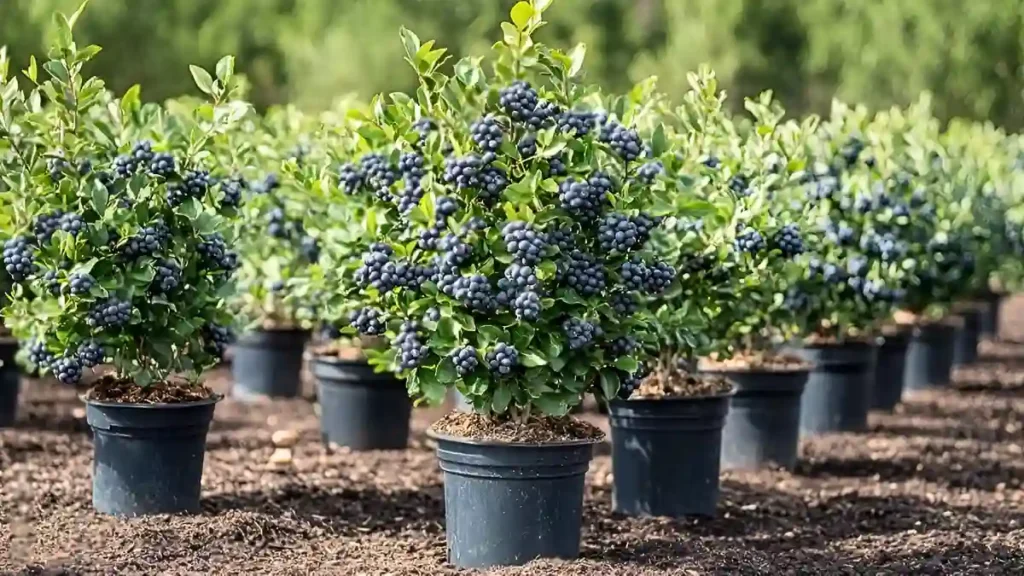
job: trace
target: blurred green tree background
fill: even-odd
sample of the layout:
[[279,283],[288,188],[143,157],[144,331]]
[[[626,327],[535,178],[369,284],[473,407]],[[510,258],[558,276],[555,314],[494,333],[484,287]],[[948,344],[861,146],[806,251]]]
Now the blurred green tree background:
[[[772,88],[793,112],[825,111],[833,96],[878,107],[911,102],[922,90],[933,91],[938,114],[984,119],[1015,130],[1024,123],[1024,13],[1018,0],[963,2],[951,0],[558,0],[548,14],[552,22],[544,31],[544,42],[587,43],[590,73],[609,90],[624,90],[644,76],[657,74],[661,88],[671,94],[683,93],[686,74],[705,61],[714,67],[736,106],[742,97]],[[220,55],[232,52],[252,85],[251,99],[261,107],[290,101],[306,109],[324,108],[340,96],[352,94],[365,98],[380,91],[410,90],[415,79],[402,60],[397,31],[402,24],[460,55],[485,48],[500,36],[498,26],[516,0],[93,0],[78,28],[82,40],[105,47],[93,69],[118,91],[140,82],[145,98],[159,100],[193,90],[186,66],[192,62],[212,66]],[[79,0],[0,0],[0,43],[7,44],[17,62],[43,51],[53,10],[73,11]]]

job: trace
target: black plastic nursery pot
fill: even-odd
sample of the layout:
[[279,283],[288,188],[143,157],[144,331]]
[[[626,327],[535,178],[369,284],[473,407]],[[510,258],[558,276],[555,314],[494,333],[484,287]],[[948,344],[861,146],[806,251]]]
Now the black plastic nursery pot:
[[856,432],[866,430],[877,352],[876,344],[868,342],[847,342],[836,344],[806,345],[792,352],[814,365],[801,400],[800,433],[805,436],[834,432]]
[[12,426],[16,417],[20,384],[20,371],[14,359],[18,351],[18,344],[16,340],[9,338],[1,338],[0,343],[0,428]]
[[303,330],[257,330],[242,334],[234,345],[231,365],[234,382],[232,395],[243,399],[261,397],[293,398],[299,395],[301,387],[301,374],[304,348],[311,332]]
[[133,404],[85,400],[87,421],[93,433],[94,454],[93,475],[93,506],[98,512],[121,516],[135,516],[169,513],[191,513],[199,511],[206,438],[219,395],[202,401],[174,404]]
[[799,370],[756,370],[712,371],[706,372],[721,376],[733,383],[735,389],[722,431],[721,452],[721,467],[728,469],[755,469],[776,464],[790,469],[795,466],[798,454],[801,397],[809,376],[809,369]]
[[976,362],[978,357],[978,342],[979,344],[982,311],[976,308],[967,308],[957,313],[963,320],[963,324],[955,330],[952,366],[963,366]]
[[430,431],[429,435],[437,442],[437,454],[444,477],[445,511],[448,561],[457,567],[468,568],[524,564],[536,558],[577,558],[580,549],[584,480],[592,457],[595,440],[540,444],[520,444],[478,441],[441,435]]
[[320,404],[321,431],[324,442],[348,447],[353,450],[372,450],[403,449],[407,447],[412,404],[404,382],[398,379],[392,373],[376,373],[373,367],[364,361],[343,360],[331,357],[315,357],[312,362],[312,372],[318,384],[318,400]]
[[613,507],[615,511],[634,516],[714,516],[719,498],[719,480],[723,427],[729,408],[731,393],[707,397],[612,400],[609,404],[613,473]]
[[1000,318],[1001,309],[1004,296],[1000,293],[990,292],[984,295],[983,301],[985,305],[980,315],[979,324],[979,332],[981,337],[997,338],[999,334]]
[[949,386],[953,361],[953,354],[957,328],[955,324],[938,322],[919,325],[914,328],[913,335],[908,348],[904,376],[904,390],[910,391]]
[[902,330],[882,336],[879,340],[874,380],[871,397],[871,407],[876,410],[891,411],[902,399],[907,352],[911,336],[910,330]]

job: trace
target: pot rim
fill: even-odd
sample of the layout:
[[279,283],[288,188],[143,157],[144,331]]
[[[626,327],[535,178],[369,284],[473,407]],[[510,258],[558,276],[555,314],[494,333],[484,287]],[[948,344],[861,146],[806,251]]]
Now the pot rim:
[[125,403],[119,402],[94,400],[86,398],[86,392],[78,396],[85,404],[98,407],[126,408],[147,409],[182,409],[208,405],[217,403],[224,399],[225,395],[215,393],[208,398],[195,401],[175,403]]
[[510,442],[494,440],[475,439],[453,436],[436,432],[432,427],[428,427],[426,431],[426,435],[433,440],[438,440],[475,446],[487,446],[521,448],[555,448],[593,446],[607,440],[607,434],[603,434],[601,438],[596,439],[578,440],[566,440],[554,442]]
[[696,396],[673,396],[651,397],[642,397],[626,399],[616,398],[611,399],[608,403],[644,403],[648,404],[655,403],[681,403],[697,401],[723,399],[731,398],[737,393],[739,386],[730,381],[730,390],[719,394]]
[[727,369],[711,368],[702,368],[697,372],[718,375],[734,374],[782,374],[789,375],[803,373],[811,373],[817,365],[809,362],[804,367],[800,368],[772,369],[758,369],[750,368],[746,369],[740,368]]

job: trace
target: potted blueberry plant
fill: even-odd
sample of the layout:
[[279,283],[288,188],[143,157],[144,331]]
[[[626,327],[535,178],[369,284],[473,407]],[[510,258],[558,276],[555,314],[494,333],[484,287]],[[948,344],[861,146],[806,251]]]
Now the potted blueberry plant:
[[[99,79],[82,77],[82,68],[100,49],[75,45],[71,30],[82,9],[69,18],[57,14],[56,42],[40,71],[33,62],[25,73],[36,88],[4,99],[1,117],[22,110],[20,132],[0,132],[4,145],[16,150],[21,162],[14,187],[8,192],[13,214],[11,238],[4,245],[4,261],[18,272],[4,315],[16,335],[37,335],[31,351],[38,365],[65,384],[76,384],[88,369],[108,364],[85,395],[87,420],[94,433],[93,505],[100,512],[121,515],[198,511],[206,433],[219,397],[198,381],[201,371],[215,362],[227,339],[224,293],[237,262],[221,231],[229,231],[223,196],[207,183],[202,161],[207,143],[227,131],[250,107],[231,99],[232,60],[228,56],[218,64],[215,77],[196,66],[191,70],[198,86],[212,100],[195,111],[193,130],[170,133],[157,142],[121,140],[130,116],[140,111],[138,88],[130,89],[120,101],[111,99]],[[40,145],[24,146],[29,136]]]
[[297,173],[304,169],[296,156],[281,160],[279,169],[248,183],[242,174],[241,167],[235,168],[227,181],[238,188],[239,198],[244,197],[236,232],[240,266],[236,278],[236,293],[232,304],[247,325],[233,346],[232,372],[234,379],[233,395],[240,397],[297,397],[300,392],[304,348],[315,320],[313,278],[319,276],[320,240],[309,228],[318,215]]
[[[406,57],[420,78],[415,98],[396,94],[373,101],[373,125],[361,130],[384,136],[391,146],[379,153],[398,167],[393,184],[381,188],[365,221],[377,240],[364,255],[356,278],[360,306],[347,330],[386,339],[390,349],[370,362],[385,362],[405,379],[411,397],[438,404],[453,386],[473,405],[473,412],[452,412],[431,427],[445,481],[446,525],[449,561],[460,567],[522,564],[539,557],[575,558],[579,550],[584,476],[601,431],[566,414],[595,386],[611,397],[638,371],[637,342],[645,333],[642,315],[633,315],[638,290],[664,288],[674,275],[666,265],[642,260],[640,253],[657,220],[645,212],[650,189],[632,181],[645,144],[630,127],[625,98],[605,114],[590,105],[602,102],[598,94],[578,82],[584,53],[582,45],[566,54],[536,43],[532,38],[550,1],[517,2],[494,50],[489,71],[481,67],[482,58],[466,58],[454,64],[452,77],[441,72],[447,52],[403,30]],[[631,280],[626,277],[627,264],[656,272]]]
[[[779,346],[799,331],[796,314],[803,304],[803,294],[790,286],[801,274],[799,259],[804,252],[803,232],[808,226],[805,204],[784,202],[788,188],[792,188],[805,159],[798,157],[811,126],[783,121],[784,112],[768,93],[745,104],[752,117],[735,122],[717,110],[714,98],[680,110],[691,125],[702,125],[701,135],[684,132],[683,149],[693,149],[701,137],[709,149],[702,156],[714,156],[717,165],[704,171],[727,208],[717,223],[705,217],[699,230],[683,228],[675,261],[685,290],[679,293],[673,307],[691,306],[703,301],[702,309],[712,311],[705,333],[715,339],[714,354],[699,361],[701,373],[723,376],[737,387],[722,432],[722,466],[729,468],[755,468],[769,465],[794,466],[797,458],[801,399],[811,366],[800,358],[784,352]],[[716,289],[701,300],[692,296],[702,284]],[[690,260],[696,255],[706,255],[698,266]],[[693,121],[700,109],[705,111],[704,121]],[[709,261],[708,253],[718,258]]]
[[810,238],[804,275],[793,286],[801,294],[800,325],[804,326],[803,345],[795,351],[815,365],[802,398],[801,432],[808,435],[829,432],[866,430],[877,359],[876,331],[902,294],[893,279],[905,255],[905,247],[896,240],[894,230],[908,223],[906,205],[892,198],[885,188],[871,185],[878,164],[873,151],[862,136],[868,120],[866,111],[835,103],[830,121],[823,123],[809,142],[810,157],[819,159],[809,164],[803,179],[805,197],[800,199],[813,205],[818,228]]
[[[297,174],[314,203],[327,207],[310,228],[321,240],[323,247],[319,272],[311,277],[317,319],[321,326],[317,344],[312,349],[310,368],[316,381],[322,438],[327,443],[359,450],[405,449],[408,442],[412,403],[404,381],[396,378],[384,336],[384,317],[358,303],[360,291],[373,285],[396,290],[399,275],[403,282],[423,281],[422,276],[411,276],[416,270],[384,265],[375,270],[380,249],[377,201],[391,203],[392,194],[403,194],[400,209],[407,213],[417,201],[418,172],[422,167],[399,162],[383,152],[384,138],[364,109],[355,108],[344,118],[324,118],[326,129],[320,133],[319,143],[326,149],[326,162]],[[426,123],[420,123],[418,130],[427,138]]]
[[951,160],[942,143],[937,121],[932,117],[927,99],[923,99],[905,110],[893,110],[877,119],[881,131],[893,134],[891,150],[879,157],[878,170],[884,179],[883,189],[892,206],[886,209],[894,214],[889,227],[901,254],[899,264],[896,268],[901,297],[895,320],[911,331],[903,376],[903,392],[949,384],[957,329],[962,321],[950,312],[953,303],[971,291],[970,284],[975,262],[967,212],[956,198],[957,183],[950,172]]

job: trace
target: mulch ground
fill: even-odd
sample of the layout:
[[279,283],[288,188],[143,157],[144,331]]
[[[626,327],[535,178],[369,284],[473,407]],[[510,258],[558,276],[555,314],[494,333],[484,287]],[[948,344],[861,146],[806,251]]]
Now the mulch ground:
[[[1024,574],[1024,297],[1007,303],[1001,342],[984,344],[980,363],[958,371],[954,388],[914,396],[890,414],[872,413],[870,433],[826,436],[803,442],[801,460],[793,472],[722,473],[722,496],[717,519],[627,519],[611,512],[611,466],[607,446],[601,446],[588,474],[581,559],[571,562],[535,562],[525,567],[493,570],[500,575],[780,574]],[[25,385],[18,426],[0,433],[0,574],[354,574],[437,575],[462,573],[446,564],[442,478],[424,432],[444,411],[416,410],[410,449],[398,452],[356,453],[326,449],[320,441],[315,407],[306,399],[246,405],[228,399],[220,404],[208,441],[201,515],[123,520],[95,514],[90,503],[91,445],[81,406],[73,391],[34,381]],[[268,472],[272,433],[283,428],[299,432],[290,467]],[[589,413],[586,418],[598,424],[602,417]],[[212,379],[223,386],[226,373]]]

